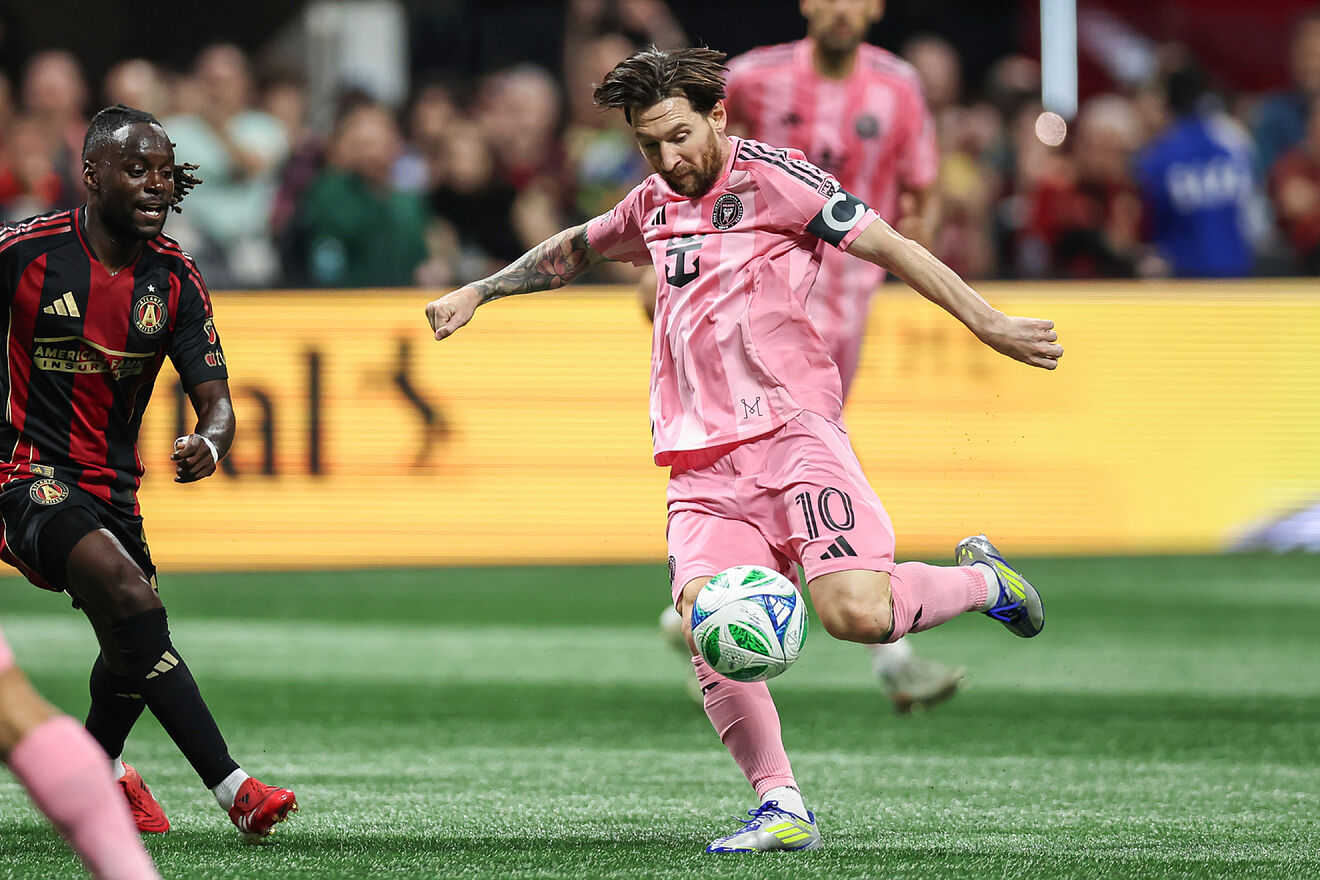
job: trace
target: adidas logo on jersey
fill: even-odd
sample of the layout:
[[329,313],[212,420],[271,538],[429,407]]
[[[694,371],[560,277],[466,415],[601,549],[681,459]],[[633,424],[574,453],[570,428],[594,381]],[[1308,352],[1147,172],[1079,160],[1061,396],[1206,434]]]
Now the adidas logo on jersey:
[[820,557],[823,561],[832,558],[840,558],[844,556],[850,556],[854,557],[859,556],[851,546],[844,536],[839,536]]
[[76,301],[72,292],[68,291],[52,303],[42,309],[43,313],[63,316],[82,317]]

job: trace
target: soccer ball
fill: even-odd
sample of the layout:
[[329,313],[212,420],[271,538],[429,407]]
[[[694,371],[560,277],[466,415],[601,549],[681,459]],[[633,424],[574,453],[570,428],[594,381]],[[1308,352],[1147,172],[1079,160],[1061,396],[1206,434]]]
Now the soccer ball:
[[802,598],[793,583],[774,570],[754,565],[738,565],[716,574],[698,593],[692,609],[692,632],[699,653],[709,666],[724,677],[743,682],[763,681],[783,673],[798,657],[807,633],[807,619]]

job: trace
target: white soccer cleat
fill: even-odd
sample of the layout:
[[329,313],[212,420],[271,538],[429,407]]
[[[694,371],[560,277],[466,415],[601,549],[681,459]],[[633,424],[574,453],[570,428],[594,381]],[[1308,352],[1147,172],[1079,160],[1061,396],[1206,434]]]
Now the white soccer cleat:
[[743,820],[744,828],[733,834],[716,839],[705,850],[709,853],[739,853],[772,851],[776,850],[797,851],[819,848],[822,841],[813,813],[808,810],[806,819],[780,808],[778,802],[771,800],[748,812],[751,819]]
[[908,714],[916,707],[930,708],[952,697],[957,691],[966,674],[963,667],[952,667],[918,656],[910,656],[899,663],[877,664],[877,675],[886,694],[900,714]]
[[[665,607],[659,618],[659,625],[662,638],[666,645],[687,659],[691,659],[692,653],[684,634],[681,614],[671,605]],[[705,704],[700,684],[689,664],[685,687],[690,698],[699,708]]]
[[672,605],[667,605],[660,614],[659,623],[660,632],[664,641],[669,647],[685,656],[691,656],[691,650],[684,634],[682,617]]

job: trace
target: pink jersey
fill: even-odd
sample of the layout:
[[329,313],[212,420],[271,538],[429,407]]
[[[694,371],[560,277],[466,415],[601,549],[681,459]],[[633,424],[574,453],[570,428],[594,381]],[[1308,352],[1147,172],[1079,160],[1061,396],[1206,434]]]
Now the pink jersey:
[[[938,169],[938,143],[914,67],[889,52],[867,44],[860,46],[854,71],[844,80],[823,77],[813,69],[811,42],[801,41],[756,49],[733,60],[726,85],[731,126],[753,138],[801,149],[812,163],[835,176],[845,190],[861,198],[889,223],[897,222],[898,197],[903,190],[924,188],[934,183]],[[831,346],[831,352],[844,374],[845,390],[854,370],[872,294],[883,280],[885,271],[867,262],[826,253],[808,313]]]
[[783,151],[754,141],[731,138],[730,156],[720,177],[704,197],[693,199],[674,193],[657,174],[647,178],[611,211],[588,222],[587,237],[591,247],[609,259],[656,266],[659,278],[654,326],[650,408],[656,463],[668,465],[676,452],[708,448],[762,436],[805,410],[836,421],[841,417],[842,395],[839,376],[825,343],[806,316],[806,306],[827,244],[844,250],[878,215],[796,151]]

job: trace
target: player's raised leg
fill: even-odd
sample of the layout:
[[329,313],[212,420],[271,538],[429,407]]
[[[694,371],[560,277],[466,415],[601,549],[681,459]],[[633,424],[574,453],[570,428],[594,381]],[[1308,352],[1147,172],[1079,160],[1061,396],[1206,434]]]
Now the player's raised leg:
[[[141,698],[241,832],[262,837],[298,808],[293,791],[264,785],[248,776],[232,757],[186,663],[170,637],[166,611],[146,572],[109,530],[96,528],[78,539],[67,559],[68,585],[96,630],[109,689],[93,670],[92,692],[94,703],[88,719],[94,719],[93,734],[107,738],[101,743],[109,755],[120,756],[131,724],[132,707],[115,692],[116,681]],[[149,790],[133,769],[117,761],[123,768],[121,782],[140,826],[147,830],[163,830]]]
[[59,713],[38,696],[14,662],[5,641],[0,634],[0,757],[27,790],[32,800],[66,838],[95,880],[159,880],[159,876],[139,839],[124,804],[111,779],[102,750],[74,720]]

